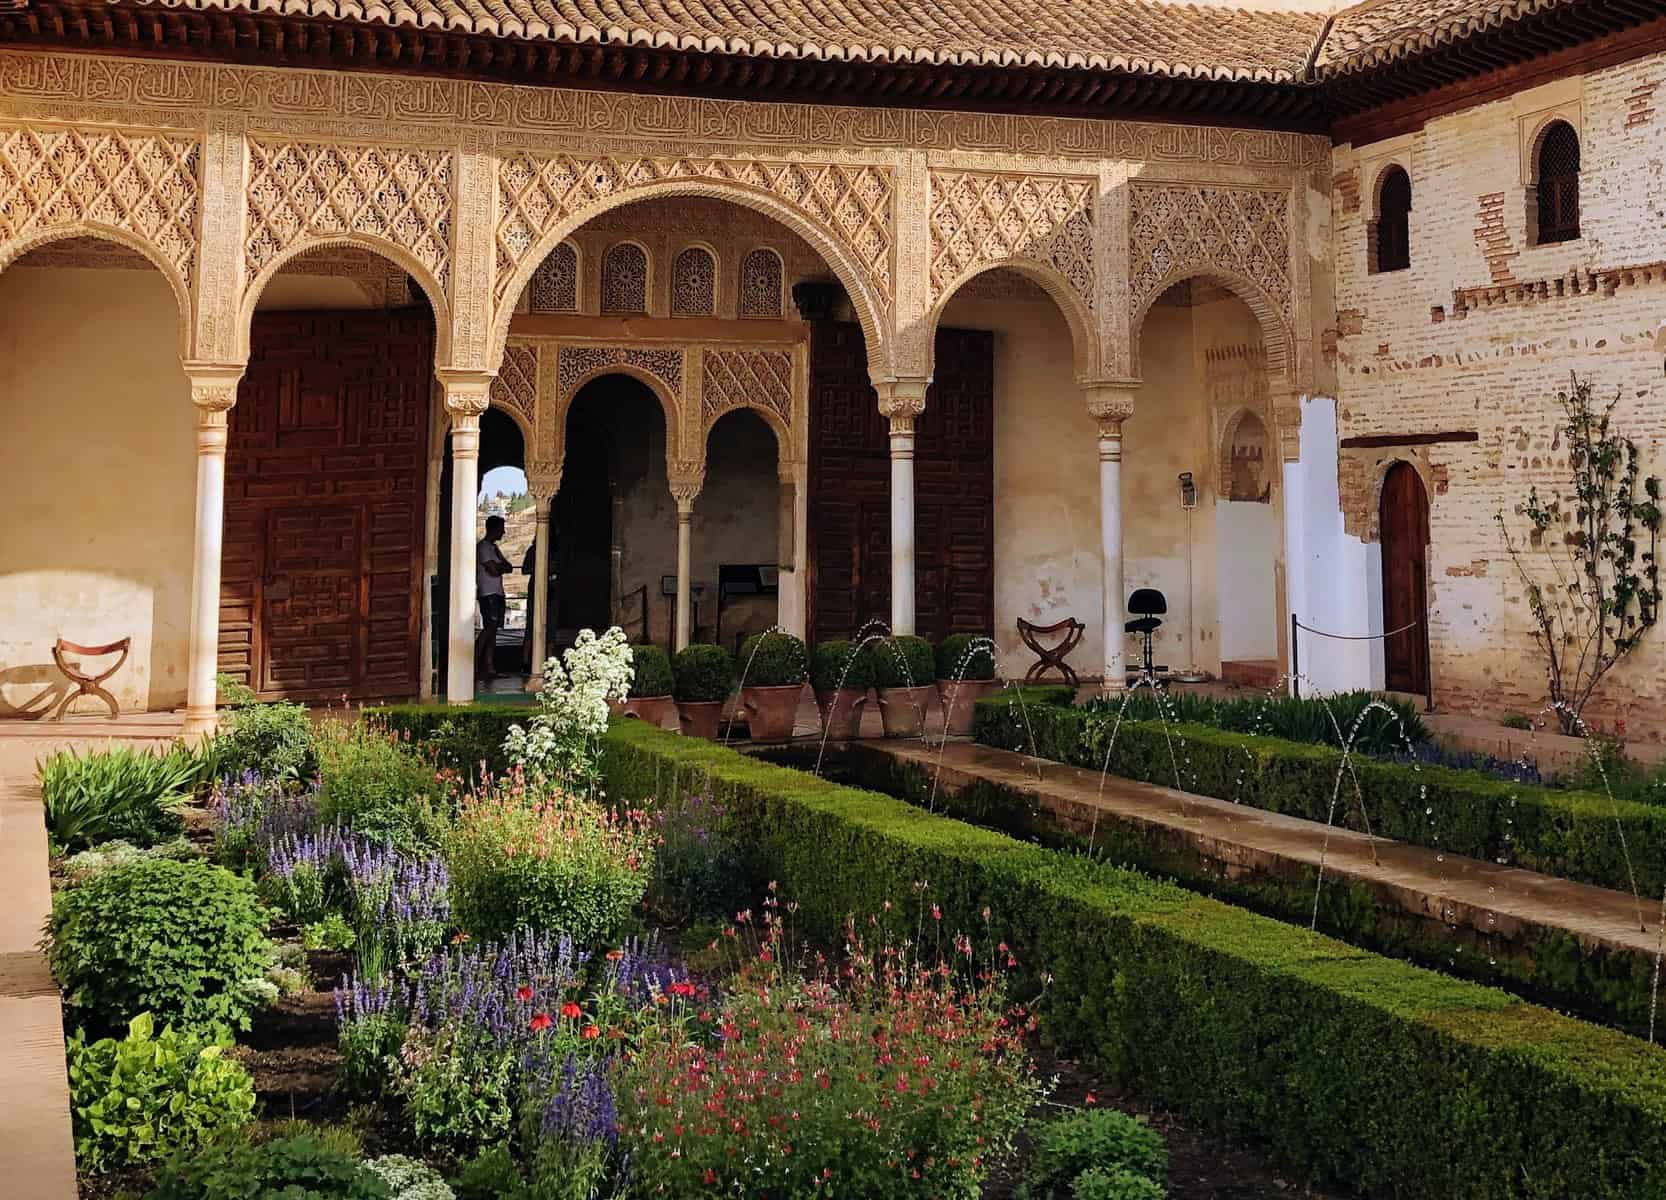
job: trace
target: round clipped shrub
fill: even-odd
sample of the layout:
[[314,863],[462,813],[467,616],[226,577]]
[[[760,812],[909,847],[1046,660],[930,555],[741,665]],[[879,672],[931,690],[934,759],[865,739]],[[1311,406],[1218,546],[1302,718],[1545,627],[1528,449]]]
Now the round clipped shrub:
[[808,678],[807,656],[804,642],[795,636],[778,630],[748,636],[743,642],[738,660],[742,687],[770,687],[802,685]]
[[922,637],[905,635],[885,638],[875,642],[872,649],[876,688],[927,687],[935,681],[935,661],[931,644]]
[[391,1200],[391,1189],[374,1171],[340,1149],[309,1133],[300,1133],[254,1145],[231,1139],[222,1140],[205,1152],[178,1155],[163,1168],[146,1200],[248,1200],[255,1197],[288,1200]]
[[735,686],[735,665],[733,657],[720,646],[705,644],[693,644],[680,651],[673,661],[676,700],[692,703],[723,701],[727,699]]
[[145,1011],[164,1023],[189,1029],[215,1025],[247,1029],[256,998],[249,985],[263,976],[269,956],[254,884],[227,870],[198,861],[189,862],[155,858],[113,869],[55,895],[47,931],[51,966],[73,1016],[98,1032],[114,1032]]
[[630,689],[630,697],[657,698],[671,695],[673,691],[673,679],[670,658],[662,647],[651,644],[633,644],[629,648],[633,671],[633,679]]
[[991,639],[984,635],[956,634],[946,637],[935,649],[936,679],[943,680],[989,681],[995,679],[995,660],[989,645]]
[[130,1021],[126,1038],[107,1038],[88,1043],[79,1031],[68,1039],[67,1058],[76,1159],[79,1169],[90,1174],[153,1162],[178,1152],[191,1152],[221,1133],[241,1128],[252,1116],[255,1101],[252,1078],[244,1065],[224,1055],[224,1046],[169,1027],[157,1034],[151,1014],[141,1014]]
[[874,685],[873,643],[863,645],[844,639],[817,642],[811,653],[810,668],[812,686],[818,691],[828,691],[843,688],[865,691]]

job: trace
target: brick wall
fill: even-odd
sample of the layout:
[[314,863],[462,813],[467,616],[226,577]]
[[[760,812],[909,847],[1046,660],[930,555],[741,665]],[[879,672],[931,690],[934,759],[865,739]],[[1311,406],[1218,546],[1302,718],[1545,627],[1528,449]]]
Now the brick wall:
[[[1573,371],[1592,375],[1602,396],[1622,392],[1617,424],[1639,442],[1649,468],[1666,475],[1666,381],[1656,340],[1666,315],[1666,118],[1656,112],[1657,84],[1666,77],[1666,56],[1656,56],[1436,119],[1416,134],[1365,147],[1338,146],[1333,157],[1336,319],[1322,341],[1337,370],[1340,437],[1475,432],[1475,441],[1341,452],[1342,503],[1350,534],[1375,538],[1377,488],[1388,461],[1414,459],[1431,492],[1431,662],[1438,703],[1494,716],[1505,709],[1535,711],[1545,696],[1543,664],[1530,642],[1522,586],[1504,551],[1494,514],[1566,475],[1566,455],[1557,428],[1555,393]],[[1582,133],[1581,238],[1573,243],[1531,247],[1523,148],[1549,115],[1567,116]],[[1666,628],[1660,628],[1611,677],[1595,713],[1604,724],[1623,717],[1632,736],[1666,736]],[[1393,162],[1409,170],[1413,185],[1410,270],[1385,274],[1368,272],[1367,240],[1381,171]]]

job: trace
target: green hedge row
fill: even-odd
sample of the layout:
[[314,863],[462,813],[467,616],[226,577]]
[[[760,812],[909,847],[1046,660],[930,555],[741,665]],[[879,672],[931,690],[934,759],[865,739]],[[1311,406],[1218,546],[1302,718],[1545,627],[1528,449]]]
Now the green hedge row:
[[[1362,791],[1371,832],[1392,839],[1628,892],[1632,890],[1620,829],[1641,894],[1658,896],[1666,886],[1666,807],[1611,800],[1605,795],[1511,783],[1474,772],[1429,765],[1411,766],[1357,755],[1349,761]],[[1123,722],[1108,760],[1111,775],[1176,787],[1176,765],[1183,790],[1321,822],[1327,821],[1343,755],[1333,748],[1189,725],[1164,726],[1154,722]],[[1030,704],[1023,707],[1000,695],[978,703],[974,737],[981,743],[1097,770],[1106,764],[1104,744],[1091,736],[1106,726],[1106,718],[1075,708]],[[1336,823],[1362,830],[1352,780],[1345,775],[1336,807]]]
[[524,705],[490,704],[447,705],[443,703],[415,704],[384,705],[366,710],[365,716],[414,742],[424,744],[434,753],[437,766],[454,770],[473,780],[484,770],[494,775],[504,773],[510,765],[502,750],[510,725],[526,723],[538,710]]
[[604,742],[609,794],[633,804],[705,780],[728,809],[731,829],[756,880],[775,880],[815,934],[836,939],[847,914],[878,913],[884,903],[910,904],[915,881],[926,881],[947,929],[979,930],[985,905],[1026,968],[1053,976],[1037,1003],[1047,1030],[1070,1052],[1090,1054],[1127,1083],[1217,1129],[1262,1143],[1287,1163],[1371,1197],[1650,1198],[1666,1195],[1666,1051],[1613,1031],[1552,1013],[1506,994],[1381,957],[1128,871],[1031,845],[881,797],[632,722],[614,724]]

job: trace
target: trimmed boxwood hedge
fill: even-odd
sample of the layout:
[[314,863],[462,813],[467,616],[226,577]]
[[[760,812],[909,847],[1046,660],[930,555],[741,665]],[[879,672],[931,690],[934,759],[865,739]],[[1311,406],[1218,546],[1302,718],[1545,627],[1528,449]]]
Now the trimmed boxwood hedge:
[[[1638,888],[1645,898],[1666,889],[1666,807],[1611,800],[1605,795],[1513,783],[1474,772],[1429,765],[1412,766],[1357,755],[1350,760],[1363,794],[1372,832],[1391,839],[1627,892],[1632,888],[1617,826],[1622,826]],[[1184,724],[1124,721],[1108,762],[1112,775],[1173,787],[1177,761],[1183,790],[1325,823],[1343,756],[1334,748]],[[1103,750],[1095,754],[1084,735],[1106,719],[1078,708],[1031,704],[1024,713],[999,694],[978,702],[974,738],[979,742],[1096,770],[1105,765]],[[1360,829],[1351,783],[1345,778],[1336,813],[1336,823]]]
[[538,710],[526,705],[488,704],[449,705],[442,703],[414,704],[387,705],[367,710],[366,717],[385,724],[391,731],[416,743],[423,743],[435,756],[436,767],[449,768],[473,780],[483,768],[493,775],[505,773],[510,764],[502,748],[511,725],[527,723]]
[[868,793],[635,723],[618,723],[604,739],[604,771],[612,800],[643,803],[684,779],[706,781],[731,814],[732,829],[754,879],[774,881],[799,907],[796,919],[824,938],[837,938],[847,914],[877,913],[885,902],[908,904],[916,881],[926,880],[947,929],[981,929],[984,905],[997,913],[998,931],[1029,970],[1053,975],[1037,1002],[1046,1030],[1070,1052],[1090,1054],[1124,1081],[1220,1130],[1260,1142],[1287,1163],[1370,1196],[1504,1198],[1654,1198],[1666,1194],[1666,1049],[1536,1007],[1507,994],[1384,958],[1130,872],[1034,846]]

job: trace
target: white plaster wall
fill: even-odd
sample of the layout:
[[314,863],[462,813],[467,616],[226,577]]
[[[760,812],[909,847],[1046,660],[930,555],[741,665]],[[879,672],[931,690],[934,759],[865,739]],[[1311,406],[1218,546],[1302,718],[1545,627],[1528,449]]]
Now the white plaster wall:
[[195,484],[195,416],[179,356],[178,306],[161,275],[151,270],[30,268],[25,261],[0,274],[0,416],[8,432],[0,442],[0,472],[7,512],[0,524],[0,717],[58,676],[49,649],[59,635],[89,645],[133,637],[131,659],[107,685],[124,709],[169,709],[183,702],[186,684]]
[[1280,552],[1280,530],[1276,512],[1271,504],[1217,499],[1215,520],[1218,550],[1218,579],[1229,581],[1218,597],[1221,659],[1228,661],[1276,660],[1279,652],[1279,622],[1274,567]]

